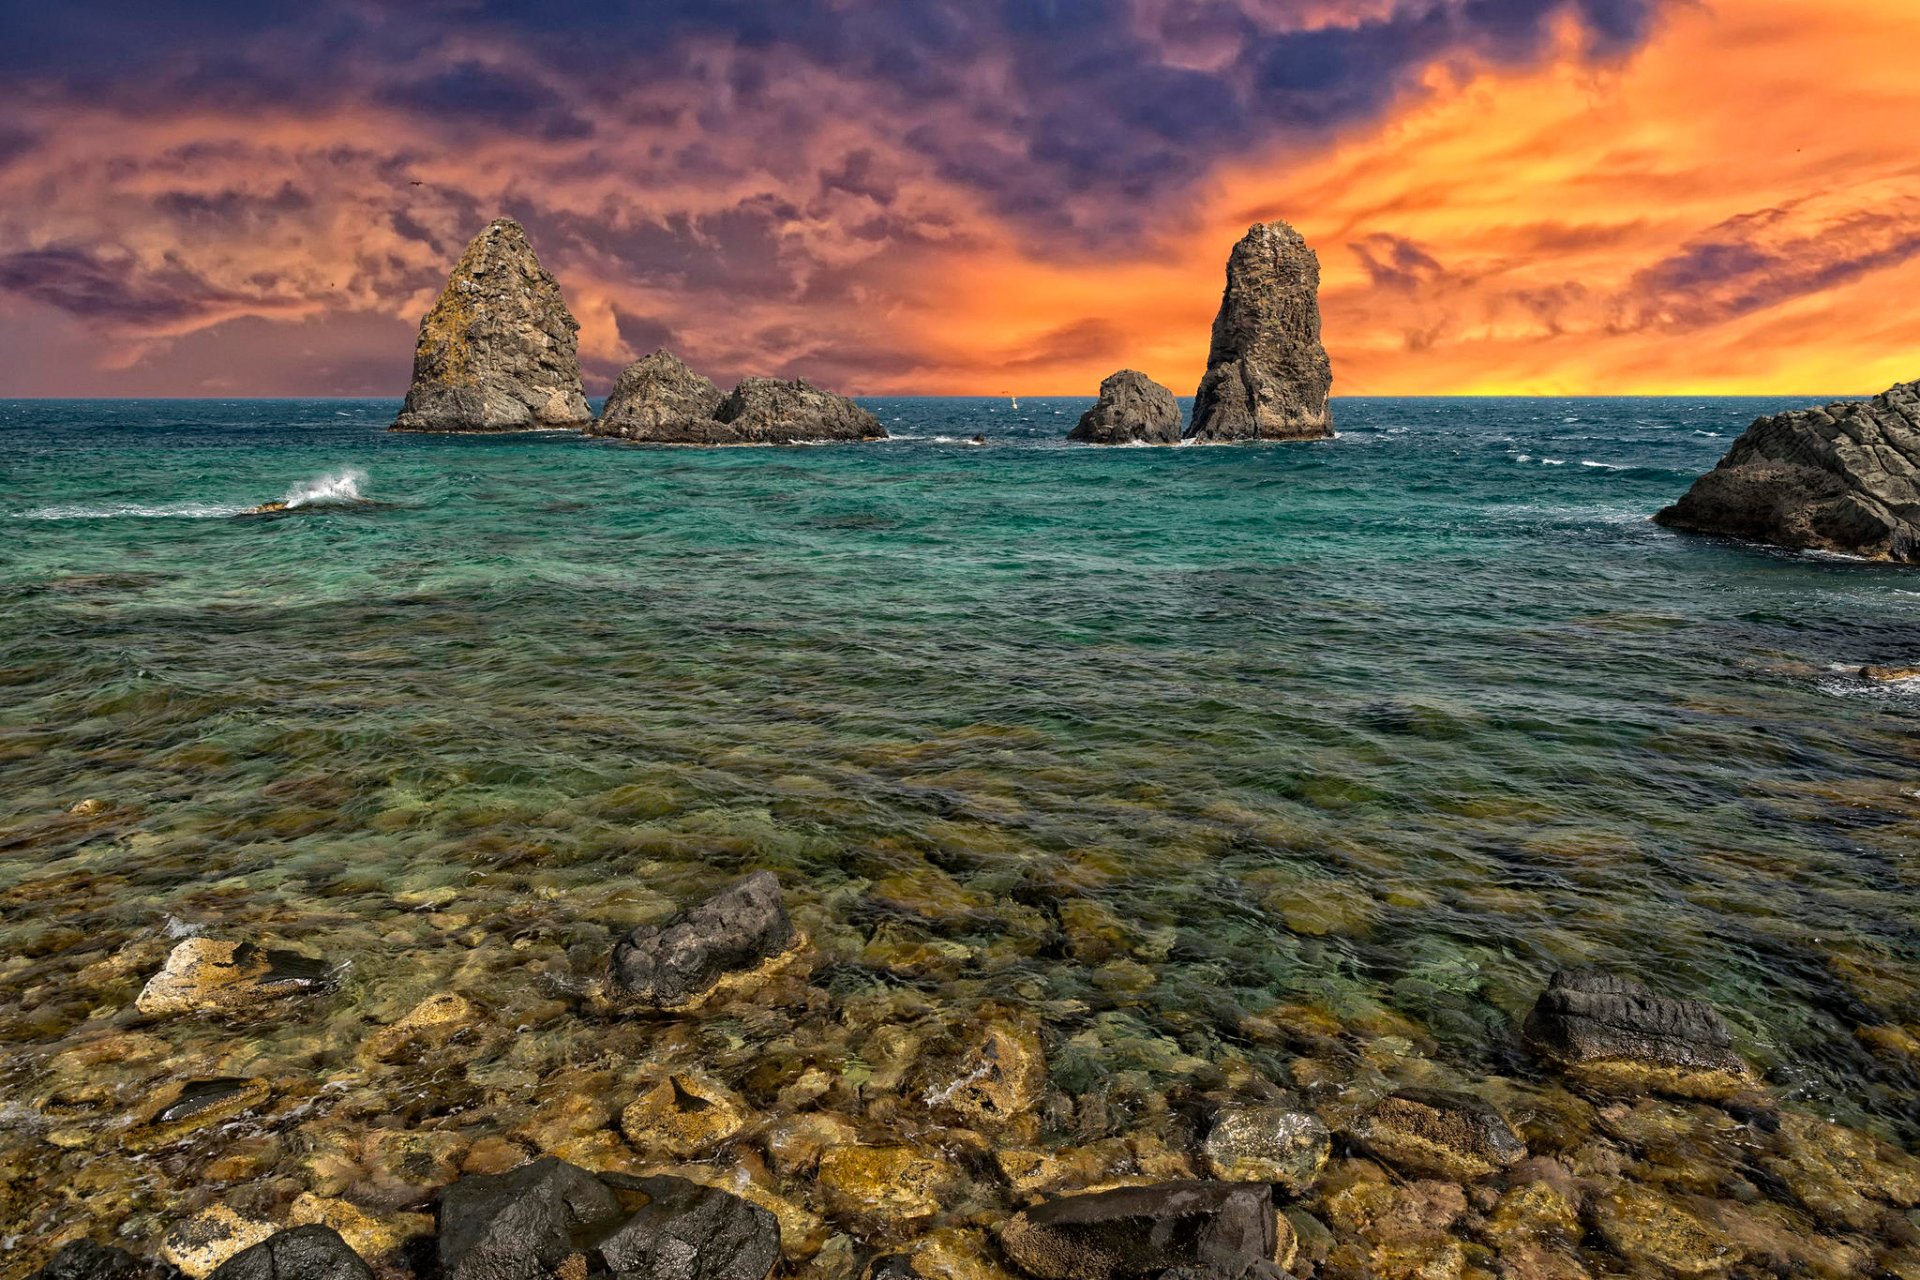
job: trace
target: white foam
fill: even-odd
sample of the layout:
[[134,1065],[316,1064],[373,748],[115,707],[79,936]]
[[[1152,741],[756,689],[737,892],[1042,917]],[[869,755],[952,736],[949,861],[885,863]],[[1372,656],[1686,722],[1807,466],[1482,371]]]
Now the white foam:
[[363,501],[359,486],[367,479],[365,472],[356,469],[348,468],[321,477],[290,489],[283,500],[289,508],[313,505],[351,504]]

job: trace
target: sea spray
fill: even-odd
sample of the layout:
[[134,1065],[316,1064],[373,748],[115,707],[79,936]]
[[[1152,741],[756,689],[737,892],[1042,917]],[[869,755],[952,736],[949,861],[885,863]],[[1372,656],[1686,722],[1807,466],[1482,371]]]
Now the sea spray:
[[359,486],[367,480],[365,472],[352,468],[347,468],[294,487],[288,491],[283,500],[288,509],[311,505],[348,504],[363,501]]

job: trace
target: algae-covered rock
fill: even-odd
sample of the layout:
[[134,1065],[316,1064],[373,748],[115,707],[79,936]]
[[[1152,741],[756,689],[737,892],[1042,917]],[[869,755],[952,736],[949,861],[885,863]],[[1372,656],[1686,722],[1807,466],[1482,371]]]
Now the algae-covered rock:
[[268,1098],[271,1089],[263,1078],[222,1078],[172,1080],[155,1090],[136,1107],[131,1125],[121,1138],[121,1144],[130,1150],[148,1150],[172,1143],[197,1130],[222,1123],[258,1106]]
[[1460,1092],[1409,1088],[1385,1097],[1359,1127],[1356,1136],[1369,1151],[1387,1162],[1412,1173],[1464,1181],[1486,1178],[1526,1157],[1526,1146],[1498,1110],[1484,1100]]
[[621,1129],[640,1153],[684,1159],[704,1152],[737,1135],[748,1121],[746,1104],[728,1087],[698,1071],[665,1074],[649,1085],[621,1114]]
[[925,1100],[937,1110],[948,1112],[966,1123],[990,1129],[1033,1128],[1031,1116],[1047,1085],[1047,1066],[1038,1029],[1029,1019],[990,1013],[968,1039],[957,1059],[941,1067],[925,1085]]
[[834,1215],[865,1231],[898,1236],[940,1212],[949,1196],[962,1184],[959,1168],[938,1152],[911,1146],[854,1145],[829,1149],[820,1158],[817,1181]]
[[169,954],[163,968],[148,981],[134,1002],[139,1013],[156,1016],[212,1009],[237,1009],[260,1005],[284,996],[314,992],[326,986],[332,969],[328,962],[288,951],[264,949],[253,944],[198,937],[183,940]]
[[1024,1271],[1040,1280],[1116,1280],[1120,1277],[1146,1276],[1177,1268],[1220,1268],[1237,1275],[1256,1263],[1272,1264],[1277,1245],[1277,1221],[1269,1187],[1259,1184],[1182,1182],[1062,1197],[1022,1211],[1003,1226],[1002,1249]]
[[492,432],[583,427],[593,418],[582,388],[577,347],[578,324],[567,308],[556,280],[541,266],[521,225],[509,219],[497,219],[484,228],[467,247],[433,307],[422,321],[415,353],[412,383],[393,429],[399,431]]
[[1216,1115],[1203,1149],[1209,1173],[1224,1181],[1274,1183],[1297,1196],[1311,1186],[1329,1157],[1332,1137],[1326,1125],[1310,1113],[1283,1106],[1240,1106],[1224,1108]]
[[274,1228],[270,1223],[238,1213],[224,1205],[216,1204],[175,1224],[162,1236],[160,1256],[194,1280],[204,1280],[229,1259],[274,1235]]
[[1725,1271],[1741,1260],[1741,1255],[1723,1235],[1678,1203],[1652,1189],[1632,1184],[1623,1184],[1596,1199],[1590,1210],[1591,1226],[1613,1251],[1632,1263],[1684,1276],[1705,1276]]

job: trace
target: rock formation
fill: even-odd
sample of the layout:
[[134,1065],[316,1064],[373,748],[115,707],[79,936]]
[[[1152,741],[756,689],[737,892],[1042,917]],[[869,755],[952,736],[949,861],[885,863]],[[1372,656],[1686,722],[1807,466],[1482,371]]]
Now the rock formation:
[[588,427],[589,434],[654,443],[709,445],[808,443],[884,439],[888,434],[875,417],[848,398],[815,387],[803,380],[746,379],[723,397],[714,384],[662,349],[623,370],[598,422]]
[[1846,402],[1758,419],[1713,469],[1699,478],[1681,500],[1655,515],[1656,522],[1679,529],[1738,537],[1787,547],[1825,550],[1889,561],[1920,563],[1920,383],[1907,383],[1868,401]]
[[643,441],[668,442],[706,441],[718,426],[713,417],[724,397],[712,381],[696,373],[670,352],[658,350],[623,369],[603,409],[600,419],[587,428],[590,434]]
[[1466,1182],[1489,1177],[1525,1158],[1527,1148],[1506,1119],[1492,1105],[1473,1095],[1448,1090],[1411,1088],[1386,1096],[1362,1124],[1355,1136],[1369,1153],[1411,1175]]
[[522,227],[509,219],[491,222],[469,245],[419,330],[412,383],[393,430],[486,432],[583,427],[593,418],[583,393],[577,351],[578,324],[565,305],[557,282],[539,263]]
[[1221,307],[1214,322],[1207,369],[1197,391],[1188,437],[1203,441],[1320,439],[1334,434],[1327,401],[1332,379],[1330,362],[1322,343],[1318,300],[1319,268],[1317,256],[1292,227],[1278,221],[1254,225],[1231,251]]
[[234,942],[196,936],[178,943],[169,954],[162,969],[150,978],[135,1000],[137,1011],[150,1017],[209,1009],[233,1009],[265,1003],[285,995],[308,993],[324,989],[331,980],[332,968],[326,961],[288,951],[261,948],[249,942]]
[[1650,1089],[1689,1096],[1724,1097],[1756,1085],[1751,1069],[1734,1050],[1730,1031],[1716,1010],[1704,1003],[1658,996],[1634,979],[1590,971],[1557,971],[1524,1023],[1524,1039],[1535,1052],[1591,1084],[1631,1091]]
[[1120,1280],[1124,1277],[1154,1276],[1173,1268],[1201,1268],[1237,1276],[1258,1265],[1271,1266],[1277,1246],[1277,1225],[1270,1186],[1252,1183],[1178,1182],[1061,1197],[1027,1209],[1009,1219],[1000,1238],[1004,1251],[1023,1271],[1039,1280]]
[[1105,445],[1135,443],[1177,443],[1180,438],[1180,417],[1176,402],[1170,390],[1138,371],[1127,369],[1110,374],[1101,384],[1097,403],[1082,416],[1067,438],[1072,441]]
[[668,1009],[688,1008],[706,999],[726,980],[750,972],[792,949],[797,939],[782,900],[776,876],[764,870],[744,878],[662,926],[637,926],[614,946],[611,964],[613,985],[620,997],[635,1004]]

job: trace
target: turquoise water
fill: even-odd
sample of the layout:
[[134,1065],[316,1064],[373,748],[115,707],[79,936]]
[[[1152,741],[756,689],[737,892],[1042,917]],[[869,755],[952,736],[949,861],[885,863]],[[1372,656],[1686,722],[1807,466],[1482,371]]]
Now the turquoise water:
[[[1281,1078],[1302,1044],[1260,1029],[1328,1017],[1358,1046],[1387,1038],[1470,1078],[1531,1073],[1514,1028],[1555,966],[1596,963],[1717,1002],[1782,1094],[1912,1140],[1917,1065],[1873,1035],[1920,1027],[1920,686],[1868,687],[1850,674],[1864,662],[1920,662],[1920,575],[1679,535],[1647,522],[1774,400],[1354,400],[1338,404],[1339,441],[1296,446],[1101,450],[1062,444],[1084,401],[869,400],[898,439],[873,446],[713,450],[641,448],[566,436],[432,438],[388,435],[389,401],[0,402],[0,957],[21,999],[0,1010],[6,1081],[26,1083],[59,1047],[125,1021],[137,978],[81,980],[81,971],[132,945],[150,968],[182,929],[262,938],[352,962],[321,1031],[351,1037],[449,982],[532,1020],[560,1059],[600,1031],[546,1010],[589,978],[614,931],[752,867],[772,866],[828,962],[812,980],[835,997],[1021,1003],[1048,1026],[1055,1085],[1070,1092],[1191,1078],[1239,1061]],[[370,506],[236,520],[233,513],[346,472]],[[283,1026],[256,1031],[253,1065],[314,1045]],[[207,1053],[228,1028],[174,1025],[175,1045]]]

